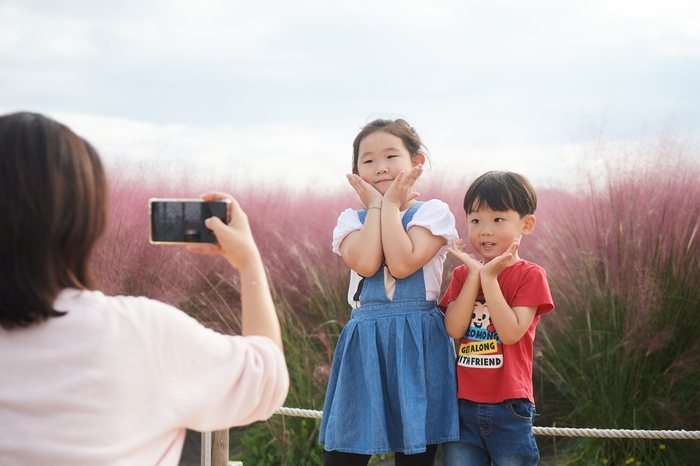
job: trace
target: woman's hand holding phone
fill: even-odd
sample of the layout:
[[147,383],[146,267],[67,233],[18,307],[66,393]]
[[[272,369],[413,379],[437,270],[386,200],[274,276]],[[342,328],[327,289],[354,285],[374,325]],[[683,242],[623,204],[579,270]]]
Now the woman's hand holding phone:
[[216,253],[222,254],[234,268],[238,269],[240,276],[240,288],[242,312],[242,327],[241,331],[243,335],[260,335],[269,337],[276,343],[279,348],[283,349],[280,326],[270,292],[264,267],[250,228],[247,216],[238,203],[232,196],[221,192],[210,192],[201,196],[204,201],[211,201],[223,199],[230,200],[230,220],[227,225],[217,217],[212,217],[206,221],[207,228],[213,230],[219,244],[193,244],[185,246],[190,252],[207,254]]
[[232,196],[221,192],[209,192],[201,196],[201,200],[208,201],[225,200],[229,201],[229,216],[230,220],[227,225],[217,217],[211,217],[205,221],[206,227],[212,230],[216,236],[218,244],[188,244],[186,247],[190,252],[204,254],[220,253],[231,263],[234,268],[241,270],[252,261],[260,260],[259,252],[253,238],[247,216],[238,203]]

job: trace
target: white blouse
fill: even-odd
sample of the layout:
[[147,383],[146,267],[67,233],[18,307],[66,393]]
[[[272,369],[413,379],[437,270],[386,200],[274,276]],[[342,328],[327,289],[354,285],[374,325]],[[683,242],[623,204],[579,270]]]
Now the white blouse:
[[53,308],[68,313],[28,327],[9,330],[0,329],[0,464],[9,466],[30,465],[153,465],[178,465],[186,428],[202,431],[211,431],[267,419],[285,400],[289,382],[284,356],[278,347],[268,338],[260,336],[227,336],[206,328],[185,313],[164,303],[144,298],[106,296],[100,292],[66,289],[60,293]]
[[[407,226],[407,230],[414,226],[418,226],[428,229],[433,235],[444,237],[446,241],[435,256],[423,267],[423,271],[426,293],[426,300],[435,300],[439,297],[442,279],[443,266],[446,256],[448,247],[453,239],[459,238],[455,225],[455,219],[445,202],[434,199],[423,203]],[[333,232],[333,240],[332,244],[333,252],[340,255],[340,244],[349,233],[358,230],[362,227],[357,211],[348,208],[339,216],[337,224]],[[350,270],[350,283],[348,293],[348,302],[352,308],[357,308],[361,304],[353,299],[361,278],[355,271]],[[392,299],[395,286],[395,281],[385,269],[385,289],[388,299]],[[406,211],[401,212],[402,219]]]

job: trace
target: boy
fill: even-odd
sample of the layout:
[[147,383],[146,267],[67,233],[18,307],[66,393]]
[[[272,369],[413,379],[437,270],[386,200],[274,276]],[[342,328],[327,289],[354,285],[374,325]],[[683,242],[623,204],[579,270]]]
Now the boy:
[[505,464],[510,465],[536,465],[540,455],[531,429],[535,413],[532,380],[533,341],[540,316],[554,308],[544,269],[533,263],[520,259],[518,249],[522,237],[531,234],[535,227],[536,194],[530,183],[523,176],[510,172],[487,172],[473,182],[465,195],[464,204],[471,246],[484,258],[480,263],[473,254],[466,254],[460,239],[448,250],[464,263],[455,269],[447,290],[439,304],[445,315],[445,326],[450,337],[460,340],[457,361],[458,396],[460,425],[460,441],[443,444],[444,466]]

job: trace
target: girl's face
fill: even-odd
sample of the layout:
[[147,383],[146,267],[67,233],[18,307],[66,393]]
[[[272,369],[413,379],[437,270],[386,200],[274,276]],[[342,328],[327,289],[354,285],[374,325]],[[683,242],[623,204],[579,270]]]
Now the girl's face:
[[409,172],[413,166],[424,161],[424,156],[419,153],[412,158],[401,139],[378,129],[365,137],[359,144],[357,174],[366,182],[372,186],[383,195],[396,177],[402,171]]

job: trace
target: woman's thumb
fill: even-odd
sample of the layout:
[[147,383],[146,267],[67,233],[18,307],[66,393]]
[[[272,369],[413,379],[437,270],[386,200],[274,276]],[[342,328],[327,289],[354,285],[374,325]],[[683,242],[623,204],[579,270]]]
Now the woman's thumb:
[[205,220],[205,226],[216,233],[221,230],[221,229],[224,225],[224,224],[219,217],[214,216]]

